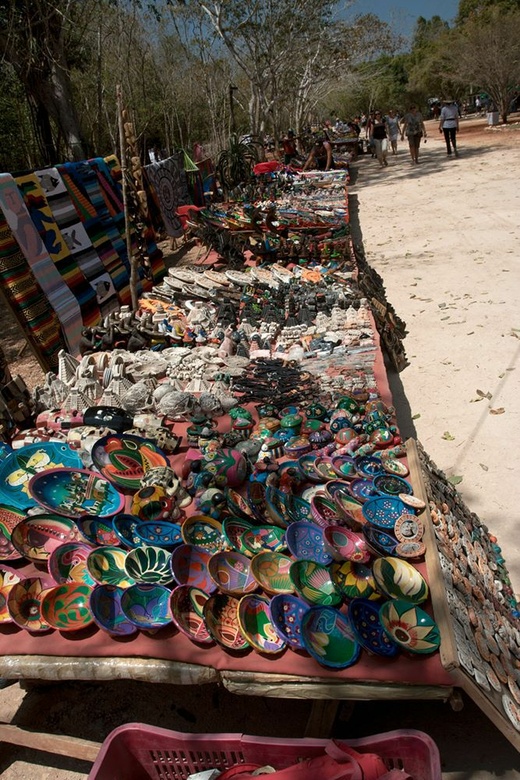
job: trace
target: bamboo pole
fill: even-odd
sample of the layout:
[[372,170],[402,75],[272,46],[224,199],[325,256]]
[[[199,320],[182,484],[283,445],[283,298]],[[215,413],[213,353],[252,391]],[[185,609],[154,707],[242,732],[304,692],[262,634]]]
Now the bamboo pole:
[[127,189],[126,174],[127,170],[126,159],[126,150],[123,119],[123,108],[122,85],[117,85],[116,90],[118,121],[120,153],[120,158],[122,174],[122,192],[124,211],[127,253],[130,265],[130,288],[131,294],[132,308],[135,312],[138,308],[137,287],[138,282],[137,265],[137,258],[133,257],[131,242],[130,223],[128,215],[127,198]]

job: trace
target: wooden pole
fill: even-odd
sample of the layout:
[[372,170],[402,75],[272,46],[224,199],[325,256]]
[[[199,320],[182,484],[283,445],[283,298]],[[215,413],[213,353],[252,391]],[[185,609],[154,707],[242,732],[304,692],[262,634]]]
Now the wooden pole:
[[128,215],[127,198],[127,189],[126,174],[127,170],[126,159],[126,149],[124,132],[123,113],[123,104],[122,89],[121,85],[116,85],[116,92],[117,104],[121,171],[122,169],[122,192],[124,208],[127,253],[130,265],[130,288],[131,294],[132,308],[135,312],[138,308],[137,287],[138,283],[137,264],[137,258],[133,257],[131,242],[130,223]]

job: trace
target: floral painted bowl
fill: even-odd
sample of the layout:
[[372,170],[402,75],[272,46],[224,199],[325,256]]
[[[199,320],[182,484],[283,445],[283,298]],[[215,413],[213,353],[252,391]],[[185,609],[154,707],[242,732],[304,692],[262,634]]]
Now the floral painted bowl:
[[124,613],[121,606],[121,599],[126,590],[115,585],[97,585],[92,591],[90,598],[90,607],[94,621],[97,626],[111,635],[118,637],[123,637],[130,636],[136,633],[138,629],[134,623],[130,622]]
[[83,583],[71,582],[65,583],[46,591],[41,603],[42,619],[53,628],[62,631],[70,631],[79,630],[93,623],[93,616],[89,606],[90,598],[93,588]]
[[169,463],[165,454],[154,442],[144,438],[125,433],[118,434],[112,433],[99,439],[92,448],[91,455],[94,465],[105,478],[118,487],[136,492],[141,486],[140,482],[145,473],[151,468],[162,467],[168,467]]
[[328,606],[333,606],[339,604],[342,600],[342,594],[332,579],[328,568],[313,561],[305,560],[295,561],[291,566],[290,571],[290,576],[295,589],[300,596],[310,604]]
[[144,521],[134,530],[144,544],[170,549],[182,543],[182,535],[180,525],[167,521]]
[[242,548],[245,548],[245,554],[251,556],[262,551],[266,551],[280,552],[286,548],[286,532],[282,529],[276,526],[259,526],[252,527],[244,532],[240,539]]
[[372,498],[365,502],[362,509],[363,515],[367,523],[384,531],[392,532],[396,522],[401,515],[407,512],[407,508],[399,498],[385,495],[381,495]]
[[79,530],[79,534],[83,540],[92,545],[103,546],[120,546],[120,539],[114,530],[111,519],[102,520],[89,515],[85,515],[76,519],[76,524]]
[[366,522],[362,510],[363,504],[352,497],[346,489],[343,491],[337,491],[334,496],[334,502],[340,518],[343,524],[347,524],[353,530],[360,529]]
[[332,467],[336,475],[342,479],[347,480],[352,480],[358,476],[354,458],[344,455],[332,456]]
[[380,607],[378,603],[357,597],[350,602],[348,615],[355,638],[362,647],[370,653],[388,658],[394,657],[399,651],[399,647],[388,635],[384,629],[379,617]]
[[208,565],[208,572],[216,587],[222,592],[233,595],[240,595],[251,592],[257,588],[257,583],[250,571],[250,558],[235,551],[222,551],[211,556]]
[[348,560],[361,563],[367,563],[370,559],[370,553],[363,536],[352,531],[345,527],[331,525],[326,528],[323,533],[324,539],[324,545],[331,558],[336,561],[341,561]]
[[48,561],[48,569],[49,573],[58,584],[63,584],[69,582],[74,582],[83,583],[92,587],[96,584],[87,567],[87,558],[92,551],[92,547],[86,544],[74,542],[70,542],[57,547],[51,554]]
[[67,542],[78,542],[83,540],[75,521],[55,515],[46,514],[44,515],[28,516],[13,529],[11,536],[11,541],[19,554],[34,562],[47,562],[54,549]]
[[75,468],[56,468],[41,472],[32,477],[28,486],[29,493],[45,510],[76,519],[84,514],[93,515],[100,518],[107,517],[122,511],[124,504],[124,496],[118,492],[114,486],[97,472]]
[[435,652],[440,646],[441,639],[440,632],[436,623],[430,615],[419,607],[407,601],[398,599],[385,602],[380,609],[379,617],[385,631],[392,641],[408,652],[419,654],[427,654]]
[[173,576],[171,566],[172,553],[164,548],[152,546],[145,546],[145,547],[133,549],[126,554],[125,567],[127,573],[136,583],[147,584],[167,585],[172,582]]
[[350,561],[346,561],[342,563],[337,562],[331,565],[331,576],[333,581],[344,596],[350,599],[360,597],[376,600],[380,598],[376,590],[376,583],[370,568],[363,564]]
[[414,604],[420,604],[428,599],[429,591],[428,585],[418,570],[411,564],[404,560],[394,557],[377,558],[373,564],[373,574],[378,590],[388,598],[405,600]]
[[337,610],[329,606],[317,606],[311,608],[302,618],[302,638],[306,651],[320,664],[328,668],[340,669],[352,666],[359,658],[361,649],[354,636],[348,620]]
[[324,493],[315,495],[311,501],[311,510],[313,519],[316,524],[322,528],[325,528],[329,525],[338,523],[338,511],[335,502],[331,501]]
[[270,600],[266,597],[256,594],[247,594],[240,599],[238,610],[238,621],[242,633],[252,647],[259,652],[273,655],[281,652],[286,648],[286,643],[279,635],[273,626],[269,609]]
[[412,495],[413,493],[413,487],[409,482],[401,477],[389,474],[383,474],[373,478],[374,490],[381,495],[388,495],[396,497],[401,493]]
[[127,548],[134,548],[142,546],[142,540],[137,534],[137,529],[143,521],[137,516],[130,514],[121,513],[113,517],[112,523],[114,531],[118,538],[120,544]]
[[293,593],[294,587],[289,574],[292,562],[293,563],[292,559],[280,553],[267,551],[259,553],[252,558],[251,563],[251,573],[260,587],[269,594],[288,593]]
[[188,544],[179,545],[172,553],[171,562],[171,568],[175,581],[180,585],[190,586],[201,590],[210,594],[217,588],[209,573],[208,566],[211,558],[211,554],[202,549],[194,547]]
[[171,593],[169,589],[159,584],[147,584],[139,582],[124,591],[121,597],[121,609],[129,621],[142,630],[158,629],[172,622],[172,614],[170,606],[170,599]]
[[195,642],[203,644],[212,644],[214,640],[210,634],[206,626],[203,614],[205,604],[209,597],[208,594],[199,588],[186,585],[180,585],[172,590],[170,603],[172,614],[173,622],[181,632]]
[[41,608],[43,597],[51,584],[50,579],[43,579],[39,577],[31,577],[20,581],[11,587],[7,597],[7,607],[12,621],[21,628],[31,632],[41,632],[49,630],[51,627],[43,617]]
[[135,580],[128,574],[125,567],[126,559],[128,553],[119,547],[111,546],[107,546],[92,550],[87,559],[87,569],[97,584],[108,585],[115,585],[123,588],[127,588],[134,584]]
[[243,535],[248,531],[254,528],[251,522],[236,516],[227,516],[222,522],[222,533],[228,546],[245,555],[251,555],[250,551],[243,542]]
[[227,594],[215,593],[205,602],[203,609],[203,617],[210,635],[217,643],[228,650],[239,651],[245,650],[250,647],[249,643],[241,632],[238,620],[238,614],[239,600],[233,596]]
[[19,559],[23,556],[15,547],[12,542],[12,532],[17,525],[25,519],[26,515],[25,511],[20,509],[0,504],[0,561],[6,561]]
[[217,520],[209,516],[203,515],[192,515],[186,519],[182,526],[182,537],[185,543],[190,544],[212,554],[223,550],[226,546],[226,541],[223,535],[222,524]]
[[282,640],[294,649],[304,649],[301,633],[301,624],[303,616],[310,608],[309,604],[302,599],[291,594],[278,594],[271,598],[269,609],[272,623],[274,628]]
[[299,496],[291,495],[289,497],[287,509],[288,512],[289,522],[296,522],[302,520],[312,520],[312,515],[310,503]]
[[308,560],[325,565],[331,563],[332,557],[326,549],[324,542],[324,530],[313,522],[300,521],[290,525],[286,532],[287,545],[290,552],[297,560]]

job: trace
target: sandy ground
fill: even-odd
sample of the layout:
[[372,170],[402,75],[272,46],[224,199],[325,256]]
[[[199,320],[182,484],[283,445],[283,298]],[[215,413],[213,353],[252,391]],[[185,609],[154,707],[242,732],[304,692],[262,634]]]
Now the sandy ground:
[[[384,171],[368,155],[355,163],[350,191],[353,222],[368,258],[384,277],[389,299],[408,325],[407,349],[410,365],[393,383],[403,433],[417,435],[435,462],[451,476],[462,478],[458,487],[469,506],[486,522],[503,547],[516,591],[520,593],[520,556],[514,439],[519,429],[519,386],[520,316],[517,305],[519,285],[519,198],[520,126],[504,131],[484,129],[484,121],[464,120],[460,136],[461,158],[448,160],[433,124],[418,167],[412,167],[403,145]],[[184,731],[240,731],[281,736],[302,736],[310,702],[236,697],[214,686],[179,687],[117,681],[100,684],[70,683],[33,687],[26,691],[17,684],[0,691],[0,719],[36,731],[73,735],[101,742],[120,723],[138,721]],[[473,703],[464,696],[465,707],[458,713],[442,702],[361,702],[341,707],[334,729],[335,737],[353,737],[400,728],[419,728],[432,736],[441,751],[444,780],[520,780],[520,756]],[[87,776],[90,765],[70,759],[0,744],[0,777],[4,780],[78,780]]]

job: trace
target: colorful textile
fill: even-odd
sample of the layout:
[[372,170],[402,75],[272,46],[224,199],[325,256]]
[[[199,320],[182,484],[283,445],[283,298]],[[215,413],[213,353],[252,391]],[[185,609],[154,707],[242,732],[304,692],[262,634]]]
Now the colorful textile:
[[118,297],[110,276],[107,272],[99,256],[94,248],[80,219],[59,172],[56,168],[50,168],[35,172],[44,191],[51,211],[72,256],[91,286],[94,292],[99,312],[98,319],[92,321],[84,315],[84,324],[90,326],[99,323],[99,313],[103,318],[119,308]]
[[78,302],[81,312],[81,326],[98,324],[100,320],[100,311],[97,303],[95,290],[88,282],[71,253],[65,238],[61,233],[52,212],[44,191],[40,183],[40,178],[35,172],[15,177],[15,181],[23,195],[25,204],[53,262],[68,287]]
[[58,367],[58,354],[61,349],[66,349],[66,345],[62,332],[60,322],[56,313],[45,296],[32,271],[0,208],[0,284],[7,300],[41,362],[50,370],[56,371]]
[[67,286],[48,253],[37,229],[25,205],[22,195],[11,174],[0,174],[0,204],[10,228],[45,295],[59,318],[69,351],[73,355],[78,355],[82,326],[81,311],[77,301]]
[[183,152],[179,152],[166,160],[153,163],[144,167],[147,176],[157,195],[166,233],[172,237],[180,237],[183,233],[179,218],[176,212],[178,206],[190,204],[190,200],[187,187],[186,176],[183,166],[184,162]]

